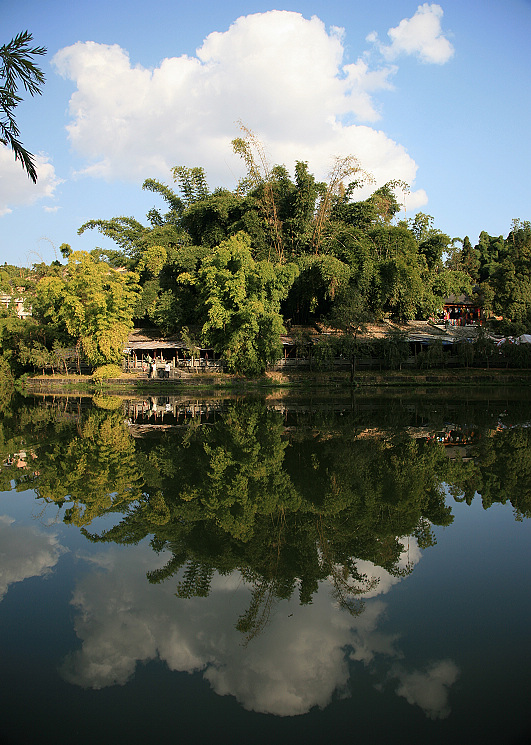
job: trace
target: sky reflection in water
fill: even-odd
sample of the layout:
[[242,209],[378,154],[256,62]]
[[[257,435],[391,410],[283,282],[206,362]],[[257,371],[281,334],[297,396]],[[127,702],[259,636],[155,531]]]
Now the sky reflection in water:
[[[135,545],[89,543],[75,526],[61,522],[68,507],[46,506],[30,491],[4,491],[0,496],[0,627],[13,642],[6,656],[21,659],[28,673],[37,662],[25,653],[25,623],[15,632],[17,616],[41,617],[43,624],[53,624],[54,612],[68,619],[77,641],[48,639],[50,690],[110,693],[119,685],[126,692],[134,683],[136,673],[152,663],[173,671],[203,676],[214,693],[203,692],[200,705],[212,717],[209,726],[214,731],[220,709],[213,703],[218,696],[235,697],[242,710],[298,720],[307,740],[318,742],[315,716],[328,723],[332,714],[338,742],[348,741],[347,721],[357,720],[369,730],[376,700],[387,724],[372,722],[375,737],[383,738],[394,722],[408,722],[411,742],[438,742],[451,735],[454,742],[511,742],[528,724],[521,704],[530,680],[522,661],[530,651],[525,628],[530,606],[524,587],[529,580],[529,520],[516,521],[509,503],[484,510],[478,496],[469,505],[446,498],[456,519],[448,527],[433,528],[437,543],[421,549],[413,536],[401,537],[401,553],[393,573],[363,557],[355,563],[360,578],[378,581],[363,585],[363,608],[350,615],[338,600],[336,584],[322,579],[310,603],[301,605],[295,591],[286,599],[271,597],[266,619],[259,632],[246,639],[237,628],[238,619],[246,614],[259,578],[245,570],[211,574],[207,596],[176,597],[186,565],[157,585],[147,581],[146,575],[164,566],[173,555],[168,544],[156,555],[145,537]],[[110,514],[89,526],[90,532],[102,532],[118,522],[121,516]],[[263,726],[260,737],[272,736],[288,739],[288,732],[270,724]],[[469,739],[459,739],[468,720],[476,725]],[[51,607],[59,592],[66,599],[60,609]],[[503,676],[503,694],[493,683],[493,676]],[[196,736],[189,733],[185,742],[201,742],[200,726]],[[55,735],[58,743],[69,742],[66,731]],[[500,713],[500,695],[511,724]],[[156,717],[157,707],[151,706],[145,717]],[[23,686],[23,673],[11,685]],[[314,734],[306,729],[305,721],[313,722]],[[292,431],[289,447],[296,447]],[[491,697],[492,710],[484,709]]]

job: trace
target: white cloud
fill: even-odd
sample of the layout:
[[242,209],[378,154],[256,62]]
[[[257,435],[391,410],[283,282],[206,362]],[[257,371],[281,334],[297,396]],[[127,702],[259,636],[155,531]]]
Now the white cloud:
[[65,550],[59,543],[55,535],[41,532],[32,527],[22,526],[16,526],[13,518],[6,516],[0,516],[0,544],[2,548],[0,555],[0,600],[2,600],[10,585],[31,577],[41,577],[47,575],[56,564],[60,556]]
[[428,717],[434,719],[443,719],[449,717],[450,709],[448,702],[449,688],[455,683],[459,676],[459,670],[456,664],[451,660],[442,660],[429,666],[426,671],[400,672],[395,676],[401,681],[396,691],[398,695],[404,697],[409,703],[420,706]]
[[[439,5],[426,3],[419,6],[412,18],[402,20],[397,27],[388,30],[388,35],[391,40],[391,45],[379,45],[379,49],[386,59],[394,60],[401,55],[415,55],[423,62],[427,63],[444,64],[454,55],[454,47],[442,32],[441,23],[443,11]],[[377,35],[373,32],[366,39],[371,42],[377,42]]]
[[[311,172],[324,179],[335,157],[354,154],[366,170],[373,172],[380,184],[396,177],[412,183],[418,168],[405,149],[382,132],[353,122],[374,122],[379,116],[372,97],[376,91],[388,89],[396,67],[388,65],[372,70],[363,58],[347,65],[344,61],[343,30],[335,28],[328,30],[316,16],[308,20],[296,12],[271,11],[238,18],[227,31],[211,33],[193,57],[185,56],[164,59],[153,71],[132,64],[126,51],[119,47],[82,41],[59,51],[52,60],[59,74],[75,82],[77,89],[70,99],[71,124],[67,127],[73,147],[89,161],[83,173],[96,177],[138,180],[148,177],[168,178],[169,170],[174,165],[203,165],[212,186],[225,185],[230,187],[242,172],[241,162],[232,154],[230,141],[239,134],[236,121],[241,120],[266,144],[271,161],[292,168],[296,159],[308,160]],[[415,192],[410,205],[426,203],[425,193]]]
[[19,161],[15,161],[13,151],[6,146],[0,144],[0,217],[11,212],[13,208],[30,205],[42,199],[52,198],[57,187],[61,182],[56,176],[54,167],[49,161],[47,157],[41,154],[35,156],[38,179],[37,184],[33,183],[22,168]]

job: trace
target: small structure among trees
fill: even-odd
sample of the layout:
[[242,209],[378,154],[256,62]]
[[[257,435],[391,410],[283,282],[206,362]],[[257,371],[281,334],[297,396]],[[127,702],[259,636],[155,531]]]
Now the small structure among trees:
[[17,316],[22,319],[32,316],[31,306],[29,309],[23,297],[19,297],[4,293],[0,294],[0,305],[7,309],[14,308]]
[[129,336],[124,352],[126,356],[126,364],[129,369],[147,371],[148,367],[154,361],[162,364],[169,362],[174,368],[183,366],[195,369],[221,365],[212,348],[199,346],[187,328],[180,333],[162,337],[158,329],[140,329],[136,328]]
[[453,326],[482,325],[485,320],[483,309],[478,299],[465,294],[457,295],[452,294],[444,301],[442,318],[445,323]]

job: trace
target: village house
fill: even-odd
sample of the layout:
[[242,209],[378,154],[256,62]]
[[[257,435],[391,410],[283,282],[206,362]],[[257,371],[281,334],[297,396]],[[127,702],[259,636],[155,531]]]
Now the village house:
[[443,320],[445,324],[452,326],[483,325],[485,320],[483,310],[479,302],[476,298],[464,294],[457,296],[451,294],[445,301],[443,308]]
[[169,363],[172,371],[178,368],[197,368],[216,367],[221,365],[212,348],[199,348],[194,352],[188,348],[178,333],[165,337],[161,337],[160,332],[154,329],[140,329],[136,328],[129,336],[127,346],[124,350],[126,365],[131,370],[140,369],[147,372],[150,365],[155,363],[157,374]]
[[14,305],[17,315],[19,318],[23,319],[31,316],[32,314],[31,306],[25,308],[25,300],[21,297],[17,297],[13,298],[11,294],[2,293],[0,296],[0,303],[3,307],[8,308]]

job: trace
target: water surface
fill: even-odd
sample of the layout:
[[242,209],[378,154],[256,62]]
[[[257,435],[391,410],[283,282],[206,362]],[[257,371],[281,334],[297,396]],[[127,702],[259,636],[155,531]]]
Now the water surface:
[[6,743],[188,743],[353,742],[394,743],[520,743],[529,735],[530,635],[531,400],[526,390],[458,392],[447,394],[422,391],[334,396],[222,399],[151,398],[123,400],[111,397],[18,399],[3,407],[0,425],[0,625],[2,685],[2,734]]

